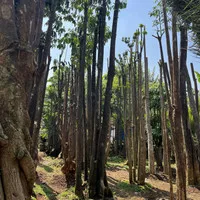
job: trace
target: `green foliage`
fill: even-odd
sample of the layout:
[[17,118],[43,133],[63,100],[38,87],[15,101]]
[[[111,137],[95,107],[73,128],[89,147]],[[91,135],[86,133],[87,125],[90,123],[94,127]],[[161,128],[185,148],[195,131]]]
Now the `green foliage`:
[[68,188],[66,191],[62,192],[59,196],[58,194],[58,199],[63,200],[67,200],[65,199],[72,200],[78,200],[78,198],[75,194],[75,188],[73,187]]
[[196,76],[199,83],[200,83],[200,72],[199,74],[196,70],[195,72]]
[[34,185],[34,189],[33,189],[35,194],[38,195],[36,194],[42,195],[48,199],[52,199],[57,197],[56,196],[57,194],[49,187],[45,183],[43,184],[36,184]]
[[148,191],[152,189],[152,186],[150,184],[146,183],[145,185],[141,185],[131,184],[127,181],[121,181],[123,182],[119,182],[117,186],[122,190],[124,191],[131,192],[144,192]]

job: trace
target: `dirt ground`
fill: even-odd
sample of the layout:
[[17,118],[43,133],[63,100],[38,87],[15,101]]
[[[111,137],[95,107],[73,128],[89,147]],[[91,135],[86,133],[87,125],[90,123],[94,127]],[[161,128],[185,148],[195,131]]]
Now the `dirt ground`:
[[[132,200],[165,200],[170,199],[170,188],[169,184],[166,180],[164,181],[158,179],[163,179],[163,176],[157,176],[153,175],[147,177],[145,181],[148,184],[149,188],[148,188],[143,191],[139,192],[131,190],[128,189],[130,188],[126,188],[122,190],[118,187],[119,183],[123,182],[128,184],[128,171],[124,169],[116,168],[117,169],[108,170],[107,173],[109,182],[112,189],[115,193],[116,199],[119,200],[123,200],[127,199]],[[200,200],[200,187],[199,189],[194,187],[188,187],[187,190],[187,196],[188,200]],[[174,183],[173,185],[174,197],[176,192],[176,187]]]
[[[114,199],[119,200],[164,200],[169,199],[170,192],[169,184],[166,179],[164,175],[153,175],[146,177],[146,186],[130,185],[128,182],[128,171],[124,167],[114,166],[110,167],[110,165],[107,170],[108,179],[109,183],[114,195]],[[47,157],[43,157],[40,161],[40,163],[37,170],[38,174],[38,179],[35,185],[34,192],[35,190],[35,197],[32,199],[43,200],[49,200],[47,199],[54,200],[73,200],[77,199],[74,193],[74,188],[70,189],[66,189],[65,178],[60,169],[62,165],[62,160],[58,159],[54,159]],[[189,200],[200,200],[200,189],[193,187],[187,187],[187,196]],[[176,188],[175,183],[173,186],[174,192],[175,197]]]

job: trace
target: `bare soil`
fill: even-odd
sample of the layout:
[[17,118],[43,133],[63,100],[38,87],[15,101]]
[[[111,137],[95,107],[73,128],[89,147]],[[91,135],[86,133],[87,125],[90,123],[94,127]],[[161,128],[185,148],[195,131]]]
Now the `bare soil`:
[[[128,182],[128,171],[124,168],[117,166],[111,166],[113,167],[108,167],[107,171],[108,179],[110,186],[114,194],[114,199],[119,200],[164,200],[169,199],[170,192],[169,184],[166,176],[162,174],[154,175],[149,175],[146,179],[146,186],[130,185]],[[45,188],[44,191],[48,191],[45,195],[39,192],[35,194],[37,200],[45,200],[49,199],[52,200],[71,199],[73,200],[77,198],[70,198],[68,197],[62,198],[58,195],[67,190],[65,181],[65,177],[60,170],[62,166],[62,160],[58,159],[53,160],[48,157],[43,157],[40,161],[38,169],[38,179],[36,184]],[[193,187],[187,187],[188,200],[200,200],[200,189]],[[175,197],[176,188],[175,183],[173,186],[174,192]]]

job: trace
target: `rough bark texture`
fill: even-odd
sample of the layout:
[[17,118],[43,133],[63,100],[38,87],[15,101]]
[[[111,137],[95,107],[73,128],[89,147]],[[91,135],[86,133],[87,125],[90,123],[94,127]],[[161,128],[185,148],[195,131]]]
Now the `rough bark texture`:
[[35,178],[35,168],[34,163],[30,155],[31,140],[29,132],[30,119],[28,113],[28,105],[32,83],[35,65],[34,64],[34,53],[39,42],[43,13],[43,1],[29,1],[21,0],[18,4],[10,0],[4,0],[0,5],[1,9],[0,20],[0,72],[0,97],[1,101],[0,106],[0,167],[1,171],[0,188],[0,199],[13,200],[21,200],[30,199]]
[[84,20],[83,33],[81,33],[80,38],[80,60],[79,71],[78,90],[78,101],[77,124],[78,132],[77,130],[76,141],[76,172],[75,179],[76,177],[75,188],[75,192],[81,199],[85,199],[84,198],[82,190],[82,180],[81,176],[82,168],[83,157],[82,159],[83,144],[84,124],[84,76],[85,64],[86,44],[87,22],[88,24],[88,5],[86,2],[84,5]]
[[172,134],[174,145],[175,153],[177,168],[177,176],[176,180],[177,188],[177,200],[186,200],[186,177],[185,168],[186,164],[185,161],[184,142],[182,129],[181,124],[181,111],[180,90],[180,82],[179,84],[180,79],[180,75],[178,61],[178,51],[177,42],[176,21],[176,14],[173,10],[172,19],[172,24],[173,44],[173,60],[172,81],[172,85],[173,83],[172,90],[172,97],[173,113],[172,118],[173,116],[173,121],[172,130],[173,128]]
[[196,161],[194,159],[194,145],[193,140],[190,129],[189,130],[188,113],[187,99],[186,90],[186,82],[185,69],[188,67],[186,66],[187,54],[188,41],[187,32],[187,28],[183,27],[180,27],[181,33],[181,45],[180,64],[180,84],[182,111],[182,125],[185,139],[186,155],[187,178],[187,183],[190,185],[194,185],[196,184],[196,180],[195,180],[197,176],[195,170],[195,166],[194,166]]

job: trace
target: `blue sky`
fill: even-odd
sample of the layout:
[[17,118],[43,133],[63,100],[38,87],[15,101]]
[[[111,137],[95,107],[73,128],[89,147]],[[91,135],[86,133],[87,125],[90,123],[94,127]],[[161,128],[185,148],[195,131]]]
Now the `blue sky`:
[[[147,32],[148,32],[146,41],[147,45],[147,54],[149,61],[149,67],[152,72],[154,67],[155,67],[157,74],[158,72],[158,64],[157,64],[160,58],[160,55],[158,43],[156,39],[151,36],[155,33],[155,29],[152,25],[153,18],[150,18],[149,13],[152,9],[154,5],[154,0],[126,0],[128,1],[127,8],[121,11],[120,10],[118,25],[117,39],[116,50],[116,56],[120,53],[122,53],[127,50],[127,46],[121,41],[123,36],[124,37],[132,37],[134,32],[138,28],[139,24],[144,24],[146,27]],[[196,71],[200,72],[200,68],[199,67],[200,61],[195,55],[190,52],[188,52],[188,67],[190,62],[194,63],[195,72]],[[108,42],[105,47],[104,64],[104,72],[108,71],[107,70],[107,58],[109,57],[110,43],[111,42]],[[58,59],[60,51],[53,49],[52,52],[52,59],[56,58]],[[165,34],[163,38],[163,44],[165,50],[165,46]],[[68,53],[67,58],[68,60],[70,56],[70,52],[68,49]],[[165,51],[165,59],[167,62],[167,56]],[[111,26],[112,20],[108,22]],[[190,72],[190,67],[189,70]]]

